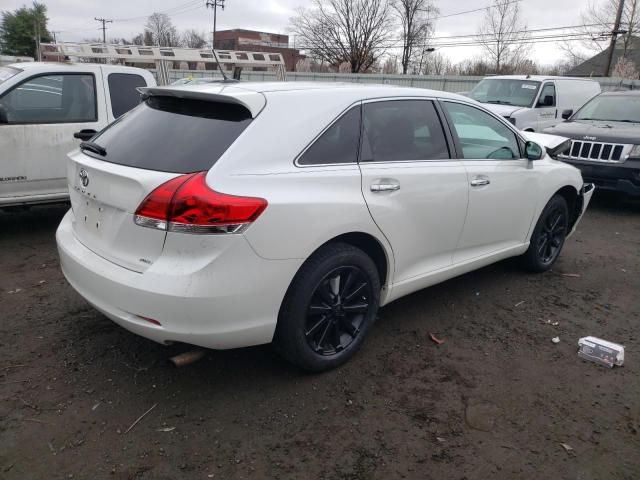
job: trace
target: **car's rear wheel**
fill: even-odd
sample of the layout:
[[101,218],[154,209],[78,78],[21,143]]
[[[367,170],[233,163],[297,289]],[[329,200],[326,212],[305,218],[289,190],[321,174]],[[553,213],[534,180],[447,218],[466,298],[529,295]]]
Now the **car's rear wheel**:
[[380,284],[379,275],[373,260],[360,249],[347,244],[335,243],[323,247],[307,260],[295,277],[287,293],[280,311],[275,338],[276,347],[286,359],[305,370],[317,372],[337,367],[349,359],[359,348],[375,320],[379,304]]
[[550,270],[560,254],[568,233],[569,223],[569,216],[567,202],[561,195],[554,195],[545,207],[539,219],[533,232],[528,250],[522,257],[525,267],[534,272],[542,272]]

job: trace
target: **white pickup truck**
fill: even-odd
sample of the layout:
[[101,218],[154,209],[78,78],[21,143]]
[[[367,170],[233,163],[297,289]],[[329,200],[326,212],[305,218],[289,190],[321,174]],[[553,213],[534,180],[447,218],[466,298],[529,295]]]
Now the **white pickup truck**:
[[80,141],[88,139],[139,103],[140,95],[136,88],[156,85],[155,79],[149,71],[138,68],[87,63],[83,64],[70,64],[33,62],[14,64],[0,67],[0,208],[5,207],[62,201],[68,199],[66,175],[66,154],[77,147]]

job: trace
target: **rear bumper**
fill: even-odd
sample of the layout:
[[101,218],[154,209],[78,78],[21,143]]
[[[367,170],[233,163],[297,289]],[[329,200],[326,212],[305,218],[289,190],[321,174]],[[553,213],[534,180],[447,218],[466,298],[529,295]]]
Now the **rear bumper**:
[[[273,337],[280,305],[291,280],[301,264],[302,260],[266,260],[257,256],[242,235],[217,236],[218,253],[207,247],[196,253],[173,250],[172,242],[180,238],[167,238],[165,250],[159,259],[143,273],[134,272],[104,259],[87,248],[76,239],[72,226],[73,213],[69,211],[60,224],[56,236],[62,271],[72,287],[92,305],[110,319],[132,332],[160,343],[183,342],[208,348],[225,349],[269,343]],[[161,324],[157,326],[145,319],[153,319]],[[204,245],[210,238],[197,242]]]
[[577,168],[581,171],[584,181],[595,184],[598,189],[617,191],[636,196],[640,195],[640,161],[634,160],[629,160],[620,164],[595,164],[595,162],[586,162],[574,161],[563,159],[564,162],[569,163]]

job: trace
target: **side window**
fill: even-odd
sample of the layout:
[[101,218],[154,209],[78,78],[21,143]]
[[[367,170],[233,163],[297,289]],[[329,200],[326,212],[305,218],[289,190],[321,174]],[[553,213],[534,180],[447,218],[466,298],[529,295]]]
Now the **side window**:
[[556,91],[554,83],[548,83],[543,86],[538,102],[537,107],[556,107]]
[[379,162],[417,160],[434,160],[450,158],[446,140],[441,124],[432,101],[416,100],[392,100],[364,104],[363,117],[363,139],[361,161],[375,161]]
[[135,74],[111,73],[108,77],[108,82],[112,111],[115,118],[119,117],[139,104],[141,99],[140,94],[136,89],[139,87],[147,87],[146,82],[142,76]]
[[517,159],[521,157],[518,142],[515,133],[502,123],[487,113],[474,107],[460,103],[442,102],[448,113],[461,145],[464,159]]
[[93,74],[60,74],[35,77],[19,85],[0,98],[0,104],[6,109],[8,124],[72,123],[92,122],[97,121],[96,94],[95,81]]
[[358,145],[360,134],[360,106],[352,108],[329,127],[307,150],[300,158],[298,162],[301,165],[335,164],[346,163],[353,163],[357,162]]

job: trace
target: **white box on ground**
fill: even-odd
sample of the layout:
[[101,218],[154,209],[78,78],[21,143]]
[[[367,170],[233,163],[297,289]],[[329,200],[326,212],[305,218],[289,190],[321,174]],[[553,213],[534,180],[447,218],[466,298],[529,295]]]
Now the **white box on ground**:
[[622,366],[624,361],[624,346],[595,337],[589,336],[578,339],[579,348],[578,355],[582,358],[602,364],[611,368],[615,365]]

